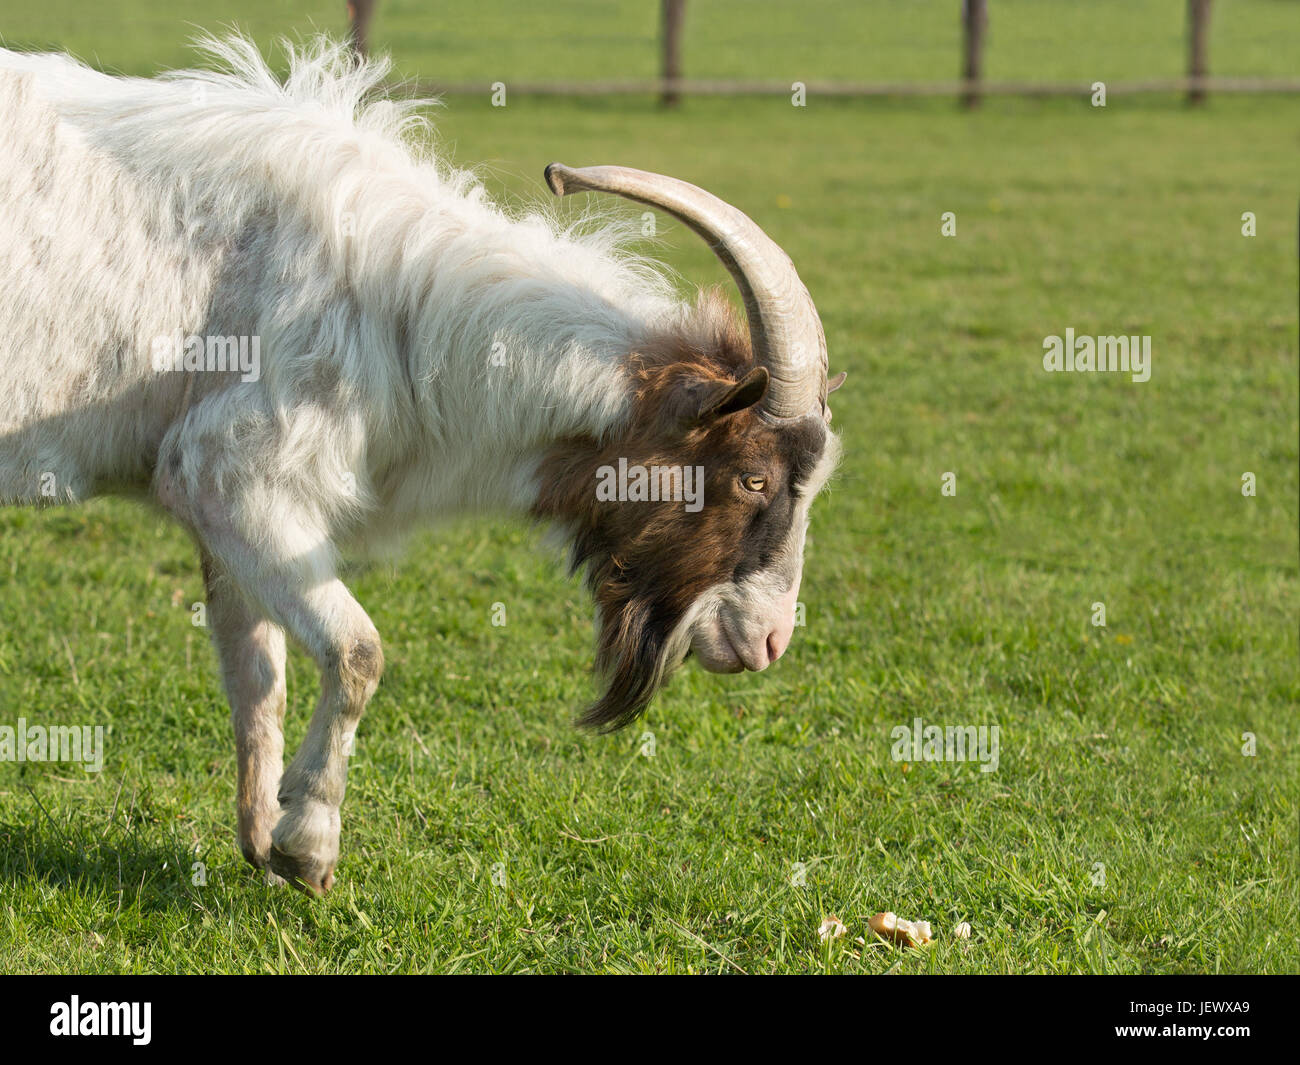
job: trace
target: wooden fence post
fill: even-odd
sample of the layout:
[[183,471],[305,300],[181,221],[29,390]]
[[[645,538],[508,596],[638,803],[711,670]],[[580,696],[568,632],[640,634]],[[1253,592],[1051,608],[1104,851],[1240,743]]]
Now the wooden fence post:
[[369,55],[368,29],[376,8],[376,0],[347,0],[346,8],[349,21],[349,44],[357,57],[364,58]]
[[1211,0],[1188,0],[1188,75],[1190,82],[1187,100],[1190,105],[1203,104],[1206,98],[1204,80],[1208,75],[1208,40],[1211,9]]
[[662,73],[663,85],[662,104],[666,107],[676,107],[680,100],[680,94],[678,85],[681,75],[680,52],[685,0],[662,0]]
[[988,17],[986,0],[963,0],[962,13],[964,40],[962,76],[965,86],[961,101],[967,109],[978,107],[980,103],[980,82],[982,78],[982,61],[984,40]]

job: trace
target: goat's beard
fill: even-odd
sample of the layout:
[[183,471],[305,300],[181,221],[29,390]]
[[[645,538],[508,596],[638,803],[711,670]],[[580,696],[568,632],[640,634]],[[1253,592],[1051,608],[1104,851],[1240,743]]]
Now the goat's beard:
[[580,714],[578,724],[607,734],[625,727],[642,715],[654,697],[688,655],[696,622],[707,611],[712,598],[700,592],[708,586],[680,560],[680,566],[655,564],[654,550],[637,551],[635,545],[620,551],[594,529],[576,535],[571,542],[570,572],[585,570],[585,581],[596,603],[596,632],[595,673],[603,684],[603,693]]
[[604,692],[580,715],[579,724],[607,733],[623,728],[642,715],[655,695],[684,658],[689,647],[689,633],[679,618],[673,617],[662,602],[633,598],[619,603],[601,606],[595,665],[597,674],[604,680]]
[[653,698],[688,655],[695,622],[703,604],[697,602],[684,610],[674,608],[667,598],[621,595],[616,581],[608,581],[597,588],[598,630],[595,667],[605,686],[602,695],[582,713],[578,724],[606,733],[622,729],[644,713]]

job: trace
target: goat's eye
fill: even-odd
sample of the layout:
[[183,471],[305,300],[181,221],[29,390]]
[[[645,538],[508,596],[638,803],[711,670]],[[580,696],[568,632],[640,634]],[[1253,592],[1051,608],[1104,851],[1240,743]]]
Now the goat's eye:
[[743,485],[746,490],[753,492],[762,492],[766,485],[766,478],[759,475],[745,475],[741,479]]

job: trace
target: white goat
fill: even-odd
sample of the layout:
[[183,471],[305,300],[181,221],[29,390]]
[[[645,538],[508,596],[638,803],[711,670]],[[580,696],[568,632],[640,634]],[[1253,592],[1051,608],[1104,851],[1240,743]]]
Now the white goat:
[[[547,168],[554,191],[610,190],[672,212],[712,241],[746,296],[748,336],[716,294],[683,304],[662,272],[624,250],[614,224],[567,230],[541,211],[513,218],[489,202],[474,178],[416,150],[416,102],[366,101],[388,72],[384,62],[356,66],[341,48],[321,41],[296,56],[282,85],[246,39],[206,43],[223,69],[147,80],[103,76],[63,56],[0,53],[0,504],[71,502],[104,492],[130,493],[157,503],[190,528],[201,549],[212,624],[237,740],[239,839],[247,860],[319,893],[333,882],[350,740],[383,669],[379,633],[335,573],[338,551],[395,539],[419,524],[461,511],[514,510],[552,521],[569,537],[599,604],[598,663],[609,684],[585,720],[607,728],[630,721],[689,650],[712,670],[762,669],[790,639],[809,503],[831,470],[839,447],[827,428],[825,348],[815,311],[787,258],[741,213],[685,182],[618,168]],[[707,504],[695,514],[667,500],[596,499],[598,471],[617,461],[703,469]],[[322,672],[321,699],[301,748],[282,775],[285,632],[311,653]]]

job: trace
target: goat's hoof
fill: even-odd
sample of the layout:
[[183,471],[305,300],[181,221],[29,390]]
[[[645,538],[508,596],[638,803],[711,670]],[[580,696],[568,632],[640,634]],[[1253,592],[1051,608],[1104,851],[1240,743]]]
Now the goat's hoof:
[[272,832],[282,813],[277,803],[272,807],[265,804],[250,804],[241,804],[238,813],[238,845],[243,858],[257,870],[266,870],[269,866],[269,854],[272,844]]
[[254,868],[258,870],[267,870],[269,866],[269,854],[271,847],[269,832],[262,841],[255,843],[249,840],[240,840],[240,851],[245,860]]
[[320,897],[330,890],[334,881],[334,861],[324,862],[310,856],[300,857],[286,854],[273,845],[270,852],[270,869],[268,875],[268,882],[278,879],[311,896]]
[[269,869],[298,889],[315,896],[322,895],[332,887],[334,869],[337,861],[340,829],[338,809],[321,802],[309,801],[288,804],[273,831],[269,854]]

